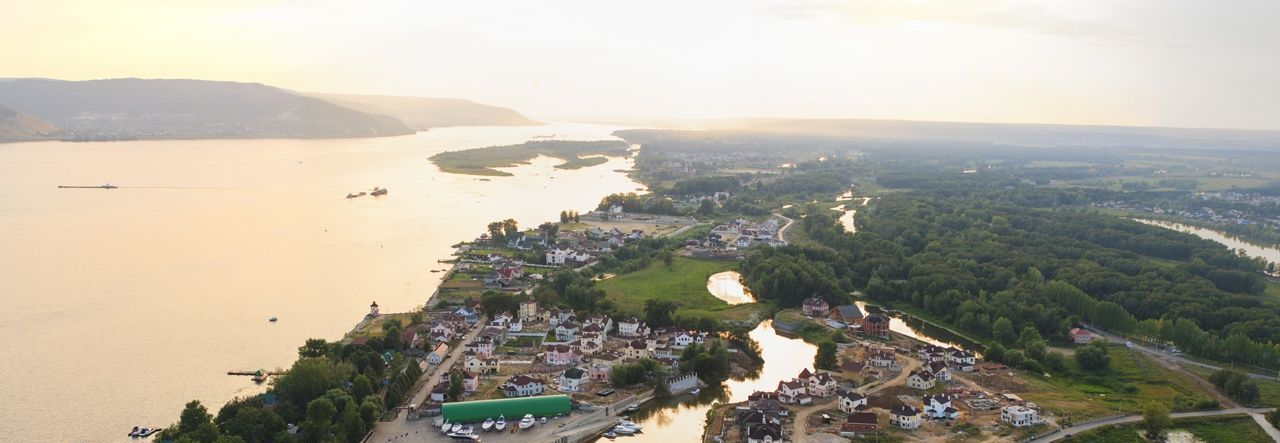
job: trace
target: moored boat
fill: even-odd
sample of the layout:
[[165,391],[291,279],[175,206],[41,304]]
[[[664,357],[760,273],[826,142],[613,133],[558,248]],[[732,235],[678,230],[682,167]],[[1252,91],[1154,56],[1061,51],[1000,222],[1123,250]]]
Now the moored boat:
[[462,423],[453,423],[450,428],[450,432],[456,432],[454,433],[461,431],[462,427]]
[[140,431],[140,427],[138,426],[134,426],[130,432],[128,434],[129,437],[136,437]]

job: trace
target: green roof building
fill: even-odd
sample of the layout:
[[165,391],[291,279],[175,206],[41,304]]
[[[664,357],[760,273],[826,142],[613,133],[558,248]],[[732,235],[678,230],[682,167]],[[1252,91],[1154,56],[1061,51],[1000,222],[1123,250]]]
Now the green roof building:
[[549,396],[540,396],[487,400],[444,403],[442,407],[442,415],[447,422],[478,422],[490,418],[497,418],[502,415],[509,421],[518,420],[526,414],[532,414],[536,417],[563,415],[569,414],[571,410],[571,399],[565,395],[551,395]]

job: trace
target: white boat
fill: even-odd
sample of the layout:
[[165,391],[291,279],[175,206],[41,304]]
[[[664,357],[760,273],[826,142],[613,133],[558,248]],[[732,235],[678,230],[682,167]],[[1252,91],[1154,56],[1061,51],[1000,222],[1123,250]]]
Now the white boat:
[[612,432],[618,435],[632,435],[638,432],[639,430],[634,428],[621,425],[616,425],[612,430]]
[[636,429],[637,431],[642,429],[643,427],[640,425],[627,419],[623,419],[619,421],[618,425]]
[[491,418],[487,418],[482,424],[482,430],[487,431],[488,431],[492,428],[494,424],[494,420]]
[[479,436],[472,433],[451,432],[444,435],[453,439],[479,441],[480,437]]
[[688,392],[690,393],[690,394],[695,396],[699,394],[701,389],[695,388]]
[[613,439],[617,437],[617,434],[611,431],[608,431],[603,434],[603,437],[610,439]]
[[526,429],[532,427],[534,424],[534,418],[532,414],[526,414],[519,423],[519,429]]
[[630,412],[634,412],[639,410],[639,405],[634,403],[629,405],[626,409],[626,411]]
[[453,423],[451,426],[450,431],[455,433],[460,431],[462,428],[462,423]]
[[446,433],[450,431],[451,426],[450,422],[445,421],[441,427],[441,431]]
[[505,417],[501,415],[500,416],[494,426],[497,431],[502,431],[504,430],[506,426]]

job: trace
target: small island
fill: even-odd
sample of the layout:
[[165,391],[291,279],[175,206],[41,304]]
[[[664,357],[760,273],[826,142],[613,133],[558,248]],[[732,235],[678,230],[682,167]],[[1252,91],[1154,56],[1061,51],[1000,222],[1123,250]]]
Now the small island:
[[511,167],[524,164],[541,155],[560,159],[565,162],[555,166],[560,169],[577,169],[602,164],[607,161],[606,156],[627,156],[629,144],[619,140],[575,141],[555,140],[538,140],[515,145],[496,146],[439,153],[429,158],[443,171],[451,173],[490,176],[512,176],[509,172],[501,171],[493,168]]

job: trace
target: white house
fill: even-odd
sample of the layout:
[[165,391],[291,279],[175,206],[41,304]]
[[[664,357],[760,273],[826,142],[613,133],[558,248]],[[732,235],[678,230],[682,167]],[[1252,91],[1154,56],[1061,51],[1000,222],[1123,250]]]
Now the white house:
[[893,425],[903,429],[913,430],[919,428],[920,424],[920,416],[918,411],[913,407],[906,405],[899,405],[890,409],[890,420]]
[[634,317],[618,322],[618,335],[621,337],[639,337],[647,335],[649,331],[644,322],[638,320]]
[[580,391],[588,381],[587,372],[581,369],[574,367],[563,372],[560,378],[560,391],[576,392]]
[[933,388],[936,384],[936,378],[929,372],[925,370],[919,370],[917,371],[912,371],[907,379],[908,386],[916,389],[925,390]]
[[835,394],[837,386],[839,382],[836,378],[825,372],[821,372],[807,379],[807,393],[815,397],[824,398]]
[[1001,409],[1001,420],[1006,422],[1015,427],[1023,427],[1034,426],[1043,423],[1043,419],[1039,417],[1037,410],[1021,406],[1007,406]]
[[955,419],[959,411],[952,407],[952,401],[951,397],[944,395],[932,395],[924,397],[924,406],[923,411],[926,417],[936,419]]
[[843,412],[848,413],[852,413],[860,406],[867,406],[867,397],[856,392],[850,391],[840,396],[840,400],[839,409]]
[[427,362],[432,365],[439,365],[449,353],[449,346],[445,343],[438,343],[435,348],[427,357]]
[[558,340],[563,341],[570,341],[576,338],[579,330],[579,327],[577,323],[570,321],[565,321],[558,324],[555,328],[555,334]]
[[542,394],[545,388],[545,384],[541,380],[525,375],[516,375],[508,380],[502,387],[502,391],[506,397],[524,397]]
[[1073,342],[1077,344],[1086,344],[1092,341],[1093,337],[1092,334],[1085,330],[1078,328],[1074,328],[1070,330],[1070,336]]
[[948,361],[951,367],[964,372],[971,372],[976,364],[976,356],[972,353],[961,350],[954,350],[948,357]]
[[547,251],[545,256],[546,264],[557,266],[566,264],[566,260],[570,255],[572,250],[566,249],[553,248]]
[[950,370],[944,362],[933,362],[928,364],[927,369],[939,382],[950,382],[952,375]]
[[869,360],[873,367],[893,367],[896,363],[896,357],[893,353],[884,351],[877,351],[871,355]]

